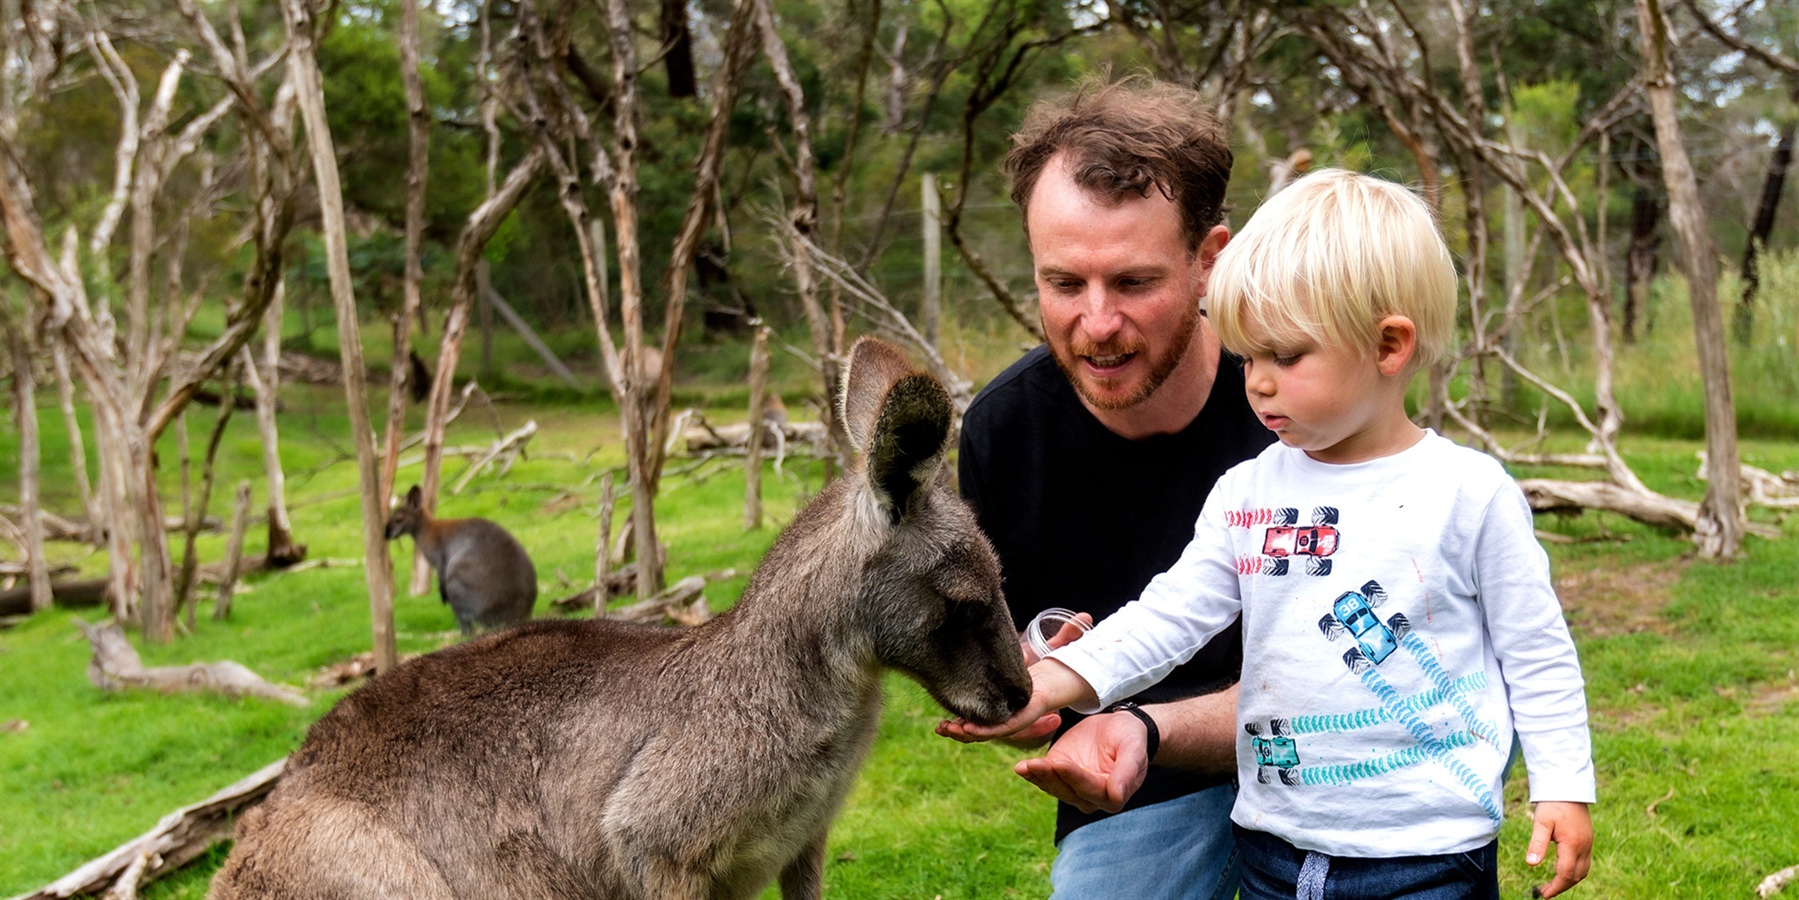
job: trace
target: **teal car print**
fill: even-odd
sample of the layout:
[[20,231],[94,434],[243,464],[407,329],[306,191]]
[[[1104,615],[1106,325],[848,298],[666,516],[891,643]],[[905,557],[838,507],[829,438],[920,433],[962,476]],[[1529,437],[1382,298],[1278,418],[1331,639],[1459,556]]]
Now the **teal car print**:
[[1283,784],[1294,786],[1301,783],[1297,771],[1301,761],[1288,719],[1274,718],[1269,720],[1268,737],[1263,737],[1261,723],[1253,721],[1245,723],[1245,731],[1250,735],[1252,748],[1257,760],[1257,779],[1259,783],[1270,784],[1269,769],[1274,769]]

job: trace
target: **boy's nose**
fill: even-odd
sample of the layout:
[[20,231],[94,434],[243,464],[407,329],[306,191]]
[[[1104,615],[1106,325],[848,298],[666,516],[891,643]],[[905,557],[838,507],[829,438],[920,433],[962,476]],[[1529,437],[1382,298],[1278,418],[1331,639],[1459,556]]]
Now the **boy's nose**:
[[1272,396],[1276,388],[1275,383],[1269,372],[1269,366],[1265,364],[1258,366],[1252,361],[1245,364],[1244,373],[1246,389],[1252,394],[1263,397]]

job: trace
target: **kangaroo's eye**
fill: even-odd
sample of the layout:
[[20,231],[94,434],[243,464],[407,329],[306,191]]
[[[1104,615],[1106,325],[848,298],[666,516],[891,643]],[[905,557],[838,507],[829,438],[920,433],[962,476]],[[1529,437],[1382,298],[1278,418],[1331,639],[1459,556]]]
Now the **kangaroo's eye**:
[[964,628],[982,625],[988,618],[988,611],[984,604],[976,601],[962,601],[947,599],[946,622],[955,627]]

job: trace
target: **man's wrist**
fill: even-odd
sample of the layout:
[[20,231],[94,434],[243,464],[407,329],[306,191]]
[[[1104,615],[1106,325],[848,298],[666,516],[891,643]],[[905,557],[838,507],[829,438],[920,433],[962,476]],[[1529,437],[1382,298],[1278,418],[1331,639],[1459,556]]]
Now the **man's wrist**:
[[1146,763],[1153,763],[1160,746],[1160,729],[1152,716],[1135,702],[1127,700],[1115,703],[1105,708],[1104,713],[1127,713],[1139,719],[1145,725],[1147,742],[1146,755]]

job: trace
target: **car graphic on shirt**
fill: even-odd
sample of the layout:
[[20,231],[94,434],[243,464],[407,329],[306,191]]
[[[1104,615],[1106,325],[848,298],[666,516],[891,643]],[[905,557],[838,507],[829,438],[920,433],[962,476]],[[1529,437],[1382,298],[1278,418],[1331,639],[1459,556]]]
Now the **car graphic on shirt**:
[[1245,723],[1244,728],[1251,737],[1251,745],[1257,760],[1257,779],[1259,783],[1266,784],[1271,783],[1267,769],[1274,769],[1283,784],[1294,786],[1302,783],[1296,771],[1301,764],[1296,743],[1292,736],[1288,720],[1280,718],[1269,719],[1269,737],[1263,737],[1261,723],[1253,721]]
[[1408,619],[1401,613],[1396,613],[1384,624],[1375,615],[1372,608],[1383,604],[1387,595],[1377,581],[1369,581],[1358,591],[1346,591],[1333,602],[1331,613],[1320,618],[1318,625],[1326,638],[1333,641],[1346,632],[1356,640],[1357,646],[1345,652],[1343,659],[1352,672],[1359,673],[1371,666],[1377,666],[1391,655],[1410,628]]
[[1311,575],[1321,576],[1331,574],[1332,561],[1324,558],[1336,553],[1338,545],[1338,532],[1335,526],[1338,520],[1338,510],[1333,507],[1318,507],[1313,509],[1311,526],[1298,526],[1299,510],[1291,507],[1276,509],[1273,516],[1274,524],[1265,530],[1262,551],[1264,557],[1263,572],[1270,575],[1284,575],[1288,573],[1291,557],[1306,557],[1306,572]]

